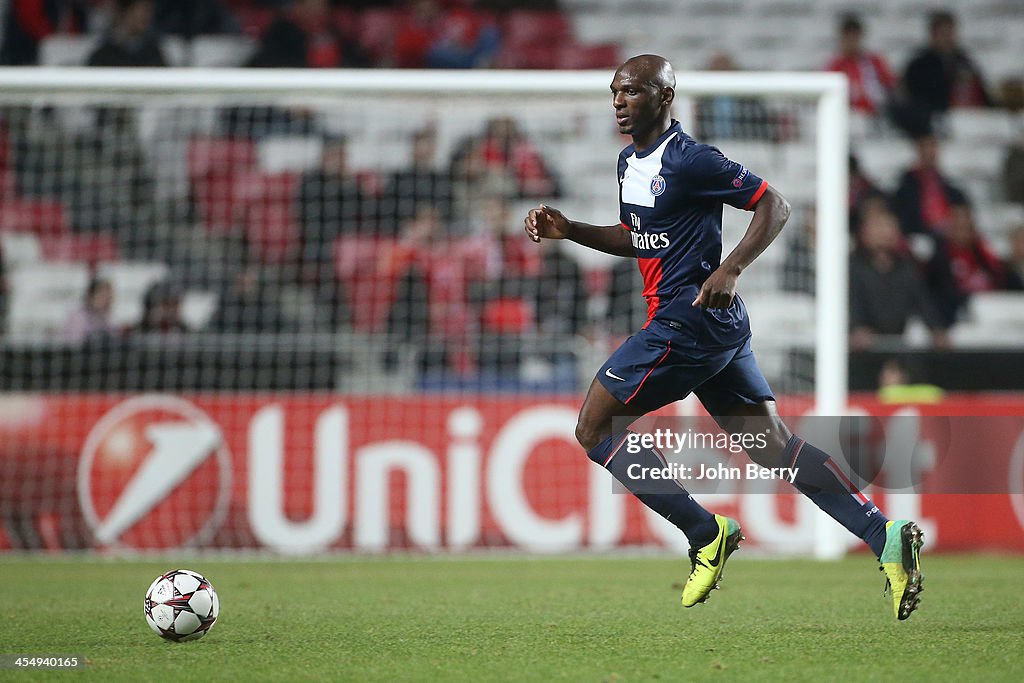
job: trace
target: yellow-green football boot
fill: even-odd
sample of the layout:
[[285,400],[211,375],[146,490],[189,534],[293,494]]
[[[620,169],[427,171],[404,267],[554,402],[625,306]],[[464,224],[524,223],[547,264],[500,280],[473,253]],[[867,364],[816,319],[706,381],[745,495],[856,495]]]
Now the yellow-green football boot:
[[920,567],[920,551],[923,545],[923,532],[914,522],[907,520],[887,521],[886,528],[886,542],[880,560],[881,565],[880,570],[886,574],[886,591],[892,596],[894,613],[898,620],[907,620],[913,611],[919,607],[920,594],[923,590],[923,577]]
[[718,588],[726,561],[739,546],[740,541],[744,540],[739,523],[735,520],[716,514],[715,519],[718,526],[718,534],[712,542],[700,548],[690,550],[691,570],[683,590],[681,602],[684,607],[690,607],[706,601],[711,590]]

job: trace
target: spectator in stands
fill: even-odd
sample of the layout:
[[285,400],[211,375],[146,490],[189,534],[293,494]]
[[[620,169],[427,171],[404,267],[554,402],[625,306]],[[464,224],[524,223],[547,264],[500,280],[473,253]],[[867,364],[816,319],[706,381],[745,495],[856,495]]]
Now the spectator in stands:
[[151,286],[144,296],[143,303],[143,316],[137,331],[144,334],[175,334],[187,331],[180,312],[181,292],[176,286],[166,282],[158,282]]
[[827,63],[826,70],[844,73],[849,80],[849,91],[851,108],[869,115],[879,115],[887,109],[891,94],[896,84],[896,80],[883,56],[878,53],[868,51],[864,46],[864,27],[859,17],[851,14],[842,18],[839,29],[839,52]]
[[513,372],[518,368],[521,357],[519,340],[521,335],[536,331],[537,317],[532,289],[540,272],[540,256],[535,249],[523,248],[528,244],[519,239],[515,230],[517,223],[511,215],[507,199],[499,193],[480,198],[470,216],[471,234],[461,242],[462,257],[465,261],[468,298],[473,310],[473,322],[486,338],[478,352],[478,362],[489,369]]
[[399,226],[415,215],[421,206],[429,204],[436,208],[445,223],[453,219],[453,185],[450,172],[438,170],[435,162],[436,152],[436,131],[429,126],[413,134],[411,146],[412,158],[410,166],[393,174],[390,178],[379,203],[382,228],[396,234]]
[[87,60],[88,66],[109,67],[158,67],[167,66],[167,61],[162,51],[158,34],[153,30],[154,0],[116,0],[113,23],[99,45],[90,55]]
[[783,290],[788,292],[813,295],[816,290],[816,273],[815,256],[816,224],[817,218],[815,208],[811,206],[804,210],[804,220],[800,228],[792,232],[787,242],[783,264],[782,283]]
[[952,107],[987,107],[993,104],[979,68],[957,41],[955,16],[947,11],[937,11],[929,16],[929,42],[911,59],[904,72],[902,84],[908,99],[902,106],[902,112],[898,114],[898,122],[912,134],[929,133],[932,117],[936,114],[943,114]]
[[356,176],[349,170],[347,143],[341,136],[324,140],[319,168],[305,174],[301,180],[296,206],[300,231],[300,256],[303,279],[308,282],[324,281],[330,271],[333,243],[339,236],[355,234],[365,229],[373,229],[372,203],[362,190]]
[[[398,243],[380,254],[378,273],[382,282],[393,286],[394,292],[387,318],[387,331],[398,344],[424,347],[431,332],[431,309],[432,299],[430,285],[431,250],[442,231],[442,222],[439,210],[428,202],[418,204],[415,212],[403,222]],[[436,350],[425,351],[422,361],[430,367],[444,364],[443,354]]]
[[117,332],[110,319],[113,300],[113,290],[111,285],[106,279],[94,278],[88,285],[82,305],[71,312],[64,326],[64,340],[71,344],[79,344],[105,341],[115,337]]
[[237,33],[241,30],[238,22],[229,10],[218,0],[157,0],[155,11],[155,24],[162,34],[177,35],[190,39],[200,35]]
[[462,141],[457,147],[451,162],[451,175],[455,181],[456,211],[463,216],[470,216],[472,203],[481,196],[499,194],[509,199],[560,197],[561,192],[558,181],[530,140],[519,128],[515,120],[510,117],[498,117],[488,121],[483,136],[473,136]]
[[395,58],[397,66],[407,68],[447,68],[460,69],[489,66],[500,46],[500,34],[497,24],[487,15],[476,9],[472,3],[448,3],[447,8],[436,0],[413,0],[410,4],[409,17],[395,38]]
[[1005,266],[986,241],[977,231],[971,206],[967,201],[955,204],[952,208],[950,226],[944,241],[945,252],[958,291],[965,302],[973,293],[1005,289],[1007,283],[1007,274]]
[[1004,198],[1008,201],[1024,205],[1024,130],[1022,130],[1016,142],[1008,148],[1003,164],[1001,176],[1003,184]]
[[282,332],[288,327],[275,299],[274,292],[261,277],[257,268],[250,266],[239,271],[221,294],[218,308],[210,322],[210,328],[214,331],[231,333]]
[[327,0],[293,0],[278,16],[265,32],[256,53],[249,62],[249,66],[261,68],[328,68],[369,66],[366,56],[355,38],[340,31],[334,21]]
[[643,326],[647,314],[647,306],[642,296],[643,284],[639,270],[632,259],[617,259],[611,269],[605,326],[613,335],[624,338]]
[[8,288],[5,269],[6,267],[6,261],[4,256],[2,243],[0,243],[0,337],[4,334],[6,328],[7,314],[7,298]]
[[394,66],[401,68],[425,68],[427,63],[427,55],[435,38],[434,34],[442,15],[440,6],[435,0],[414,0],[408,3],[408,14],[394,39]]
[[565,253],[558,241],[548,240],[542,244],[542,257],[539,277],[532,281],[536,288],[534,307],[536,311],[539,331],[550,334],[567,335],[583,334],[587,320],[587,305],[588,295],[579,264]]
[[952,205],[965,202],[965,195],[939,170],[939,142],[933,134],[919,136],[915,139],[917,162],[902,175],[894,200],[899,216],[900,226],[905,234],[919,233],[941,235],[947,230],[952,216]]
[[850,230],[853,231],[859,223],[859,215],[865,201],[871,198],[885,196],[882,191],[873,180],[868,177],[860,165],[859,160],[852,152],[848,158],[848,199],[849,221]]
[[[731,95],[712,96],[697,99],[696,120],[698,138],[712,140],[745,139],[771,141],[778,139],[778,131],[772,116],[760,99],[753,97],[739,97]],[[730,54],[725,52],[717,52],[710,58],[706,69],[713,71],[738,71],[738,67]]]
[[490,11],[501,12],[516,10],[543,10],[552,11],[560,9],[560,5],[559,0],[476,0],[475,4],[482,9]]
[[1021,225],[1012,231],[1010,237],[1010,254],[1006,263],[1007,275],[1007,288],[1016,291],[1024,290],[1024,225]]
[[460,69],[485,67],[490,66],[500,47],[500,33],[497,23],[489,17],[476,10],[470,2],[452,3],[443,16],[426,56],[426,66],[430,68]]
[[0,44],[0,64],[19,66],[38,64],[40,43],[52,34],[76,34],[88,30],[88,20],[91,4],[88,0],[8,0],[3,18],[3,35]]
[[[911,235],[910,248],[925,266],[926,284],[941,316],[946,325],[953,325],[973,293],[1005,288],[1008,284],[1008,273],[1006,267],[976,230],[971,208],[965,197],[955,199],[950,208],[950,220],[947,229],[940,235]],[[928,239],[927,244],[921,244],[924,238]]]
[[932,332],[933,343],[940,348],[948,346],[948,336],[942,320],[913,260],[900,251],[900,233],[896,219],[884,205],[878,204],[874,209],[865,213],[858,235],[858,245],[850,259],[850,308],[851,350],[867,350],[876,345],[876,335],[902,335],[910,317],[920,317]]
[[325,138],[319,166],[303,176],[299,186],[296,207],[300,237],[299,276],[302,281],[313,285],[319,308],[325,313],[328,324],[335,329],[350,319],[350,313],[341,282],[337,279],[334,264],[334,245],[339,237],[361,234],[372,236],[379,235],[375,199],[362,189],[359,179],[349,168],[347,140],[338,136]]

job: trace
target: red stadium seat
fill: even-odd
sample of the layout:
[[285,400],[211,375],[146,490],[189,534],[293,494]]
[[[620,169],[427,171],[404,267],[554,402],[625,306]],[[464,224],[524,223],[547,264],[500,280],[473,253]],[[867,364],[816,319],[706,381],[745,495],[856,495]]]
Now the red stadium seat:
[[557,68],[562,69],[604,69],[617,67],[620,63],[620,57],[619,46],[615,44],[580,44],[572,43],[564,46],[560,50]]
[[561,47],[556,44],[546,44],[526,45],[503,42],[501,49],[495,61],[495,66],[499,68],[516,69],[555,69],[560,61]]
[[358,34],[361,45],[370,55],[373,60],[391,62],[393,57],[394,41],[402,25],[406,21],[408,14],[405,10],[390,8],[370,8],[361,13]]
[[46,260],[66,262],[83,262],[91,264],[119,260],[119,252],[117,242],[113,237],[101,234],[89,235],[66,234],[44,239],[41,244],[43,256]]
[[238,6],[234,11],[236,17],[241,27],[243,34],[253,38],[260,38],[268,27],[273,21],[275,17],[275,10],[268,8],[246,6]]
[[232,232],[238,224],[239,206],[234,194],[236,176],[249,173],[257,166],[257,149],[252,141],[224,138],[205,138],[192,140],[188,152],[188,171],[191,190],[202,222],[211,232],[223,234]]
[[27,232],[35,234],[42,238],[69,233],[70,228],[64,207],[60,202],[50,200],[34,199],[21,199],[9,198],[0,205],[0,230],[16,232]]
[[572,30],[568,17],[560,11],[536,11],[522,10],[508,13],[504,19],[502,29],[503,41],[518,45],[535,45],[546,44],[553,45],[572,40]]
[[343,7],[337,7],[332,12],[332,17],[335,26],[343,36],[358,36],[360,26],[358,13],[354,9]]
[[400,270],[391,263],[397,252],[401,251],[399,243],[394,239],[360,236],[343,236],[336,240],[333,247],[335,270],[336,276],[348,300],[352,314],[353,329],[364,332],[385,332],[387,318],[395,293],[395,287]]
[[534,328],[534,311],[532,306],[522,298],[506,297],[486,302],[481,313],[481,324],[484,332],[506,334],[522,334],[528,332]]
[[254,256],[266,263],[280,264],[297,260],[300,235],[294,209],[295,198],[300,180],[298,175],[291,173],[266,174],[256,170],[239,176],[235,180],[234,195],[241,209],[246,238]]

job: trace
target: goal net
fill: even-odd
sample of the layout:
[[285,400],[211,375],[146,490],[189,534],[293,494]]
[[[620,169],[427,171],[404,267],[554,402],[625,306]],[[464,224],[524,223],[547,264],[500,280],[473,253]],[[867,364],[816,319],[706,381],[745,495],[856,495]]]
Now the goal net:
[[[627,141],[615,131],[606,74],[593,72],[359,72],[45,69],[0,71],[0,241],[6,285],[0,351],[0,549],[80,549],[265,548],[281,552],[508,547],[542,551],[686,545],[681,536],[611,489],[607,473],[591,465],[573,439],[576,411],[596,368],[646,316],[636,264],[561,243],[531,244],[522,234],[523,215],[539,202],[555,206],[574,219],[604,225],[618,222],[615,157]],[[786,413],[839,414],[845,406],[846,82],[832,74],[686,74],[679,74],[675,115],[686,130],[767,179],[796,208],[785,233],[742,277],[739,290],[751,310],[755,352]],[[789,496],[734,496],[715,493],[739,517],[774,515],[778,523],[750,541],[792,552],[811,551],[815,535],[796,525]],[[738,241],[751,214],[725,207],[725,252]],[[697,416],[700,405],[686,401],[670,409]]]

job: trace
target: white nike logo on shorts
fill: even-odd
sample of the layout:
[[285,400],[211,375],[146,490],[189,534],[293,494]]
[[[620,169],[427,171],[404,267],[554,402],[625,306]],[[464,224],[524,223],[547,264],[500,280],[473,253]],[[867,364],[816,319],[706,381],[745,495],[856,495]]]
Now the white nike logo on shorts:
[[611,372],[610,368],[609,368],[605,370],[605,375],[613,379],[620,381],[626,381],[625,379],[616,375]]

